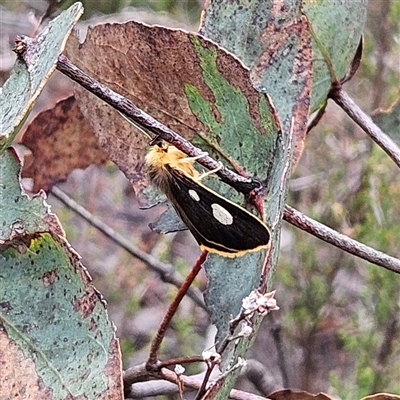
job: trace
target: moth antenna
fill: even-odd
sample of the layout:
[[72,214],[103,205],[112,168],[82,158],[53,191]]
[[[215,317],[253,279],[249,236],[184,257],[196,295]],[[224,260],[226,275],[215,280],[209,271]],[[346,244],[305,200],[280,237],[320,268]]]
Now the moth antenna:
[[151,141],[157,139],[155,138],[159,138],[159,136],[157,136],[154,138],[150,135],[139,125],[130,118],[123,114],[122,112],[118,111],[121,116],[132,125],[142,133]]

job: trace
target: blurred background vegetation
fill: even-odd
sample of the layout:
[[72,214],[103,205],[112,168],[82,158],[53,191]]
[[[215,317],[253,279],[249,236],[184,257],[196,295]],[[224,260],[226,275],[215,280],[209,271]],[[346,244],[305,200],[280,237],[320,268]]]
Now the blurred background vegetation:
[[[258,390],[264,394],[283,387],[326,392],[344,399],[355,399],[379,391],[400,393],[400,277],[345,253],[285,223],[282,232],[281,255],[274,282],[281,311],[267,315],[249,358],[254,360],[238,383],[240,388],[254,392]],[[397,167],[335,104],[329,103],[325,114],[318,126],[308,134],[303,155],[292,177],[287,203],[313,218],[349,236],[391,255],[400,257],[400,181]],[[125,369],[144,361],[148,351],[148,345],[176,289],[163,283],[159,277],[50,196],[48,200],[64,226],[69,241],[82,257],[97,287],[107,300],[110,318],[117,327],[117,334],[121,341]],[[184,232],[162,237],[150,231],[148,223],[155,220],[160,210],[139,210],[133,193],[123,176],[110,162],[105,168],[91,167],[84,171],[76,171],[60,187],[81,204],[141,248],[170,263],[184,276],[200,252],[190,235]],[[357,73],[344,88],[364,111],[372,115],[378,108],[387,109],[399,98],[400,76],[400,1],[396,0],[370,1],[366,30],[363,60]],[[102,21],[122,21],[130,19],[197,30],[203,2],[193,0],[115,1],[83,1],[85,14],[81,23],[82,27]],[[180,308],[164,344],[162,358],[197,354],[211,344],[214,333],[205,312],[187,298]],[[14,56],[10,52],[15,34],[28,34],[36,28],[38,18],[47,9],[48,1],[1,1],[1,81],[7,78]],[[71,82],[56,72],[38,102],[35,112],[49,107],[72,91]],[[204,291],[207,284],[205,277],[200,275],[195,284]],[[56,5],[67,8],[74,1],[66,1]],[[199,366],[189,367],[188,373],[197,373]]]

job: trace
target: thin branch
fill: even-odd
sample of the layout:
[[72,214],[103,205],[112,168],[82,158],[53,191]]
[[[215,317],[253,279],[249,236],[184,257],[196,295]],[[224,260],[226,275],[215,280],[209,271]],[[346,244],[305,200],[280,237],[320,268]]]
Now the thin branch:
[[[172,371],[164,368],[161,370],[162,380],[155,382],[154,377],[149,375],[149,379],[154,379],[150,382],[143,382],[135,384],[127,391],[125,393],[126,398],[134,398],[151,397],[157,395],[178,393],[178,386],[176,385],[177,379],[177,375]],[[180,375],[179,378],[184,384],[185,392],[191,392],[200,388],[202,380],[202,374],[193,376]],[[229,396],[229,399],[238,400],[268,400],[267,398],[238,390],[232,389]],[[138,369],[143,368],[143,375],[145,372],[145,367],[143,363]],[[169,383],[176,384],[172,387]]]
[[[51,190],[51,194],[66,206],[80,216],[92,226],[97,229],[117,245],[124,249],[134,257],[142,261],[151,269],[157,273],[164,282],[171,284],[179,288],[183,284],[184,280],[177,274],[175,269],[172,265],[163,263],[156,258],[138,248],[131,244],[131,242],[114,230],[72,199],[60,189],[54,186]],[[195,303],[205,310],[206,310],[201,292],[196,288],[192,287],[188,289],[187,294]]]
[[[288,365],[288,358],[284,348],[284,341],[282,337],[282,330],[281,321],[278,322],[272,315],[272,323],[270,329],[271,335],[273,339],[276,350],[278,355],[277,360],[277,365],[280,371],[282,379],[282,383],[279,387],[290,387],[290,384],[287,363]],[[267,380],[264,382],[268,382]]]
[[396,164],[400,168],[400,149],[395,142],[376,125],[368,115],[364,113],[342,88],[340,85],[334,86],[329,95],[366,133],[381,147]]
[[215,364],[211,363],[207,363],[207,368],[204,375],[201,386],[200,387],[196,395],[195,400],[199,400],[203,399],[205,393],[209,384],[209,381],[211,377],[211,375],[215,366]]
[[284,212],[284,220],[322,240],[339,248],[351,254],[389,270],[393,272],[400,273],[400,260],[383,253],[352,239],[345,235],[341,234],[334,230],[306,216],[290,206],[286,205]]
[[[174,379],[167,380],[158,377],[148,371],[145,362],[129,369],[123,373],[124,391],[124,398],[127,399],[132,398],[136,399],[140,398],[153,397],[159,395],[177,394],[179,390],[177,383],[176,374],[170,371]],[[186,391],[194,391],[198,388],[187,385],[186,387]]]
[[131,385],[135,383],[141,382],[145,382],[154,379],[154,376],[150,376],[149,372],[146,368],[146,365],[147,364],[143,363],[139,365],[136,365],[133,367],[128,368],[127,370],[123,372],[123,379],[124,387],[127,388]]
[[[125,398],[139,398],[178,393],[177,378],[176,373],[163,367],[156,376],[147,369],[145,363],[132,367],[124,372],[124,376]],[[202,373],[190,376],[183,375],[179,375],[179,380],[183,381],[185,393],[199,390],[204,380],[204,371]],[[229,398],[239,400],[268,400],[267,398],[233,389],[230,394]]]
[[[162,380],[157,380],[159,381],[143,382],[137,383],[131,386],[125,393],[124,399],[141,399],[156,398],[156,396],[166,396],[171,395],[178,394],[179,390],[177,385],[168,381]],[[185,387],[184,393],[186,393],[195,391],[197,389],[193,388]]]
[[194,356],[182,357],[179,357],[174,359],[170,359],[163,361],[158,362],[157,367],[162,368],[179,364],[185,364],[199,362],[203,363],[204,361],[203,357],[198,355]]
[[283,387],[288,387],[278,383],[278,379],[276,377],[277,374],[272,372],[263,364],[259,361],[255,359],[246,359],[246,364],[241,371],[240,375],[245,378],[249,380],[257,389],[261,394],[266,395],[273,392],[273,391]]
[[[76,66],[64,55],[60,55],[57,64],[57,69],[61,72],[110,105],[130,119],[135,123],[151,132],[155,135],[170,143],[190,156],[196,157],[205,153],[202,150],[194,146],[188,141],[175,132],[152,117],[137,107],[128,99],[112,90],[94,79]],[[217,170],[216,174],[224,181],[242,193],[247,194],[253,190],[260,187],[260,182],[255,180],[246,178],[224,167],[220,169],[220,164],[209,156],[205,156],[197,161],[210,170]]]

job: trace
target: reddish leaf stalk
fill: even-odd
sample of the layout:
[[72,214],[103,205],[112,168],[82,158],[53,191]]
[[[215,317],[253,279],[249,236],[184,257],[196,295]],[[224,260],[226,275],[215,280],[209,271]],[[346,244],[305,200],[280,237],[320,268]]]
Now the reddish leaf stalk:
[[157,363],[158,353],[166,332],[168,328],[173,317],[174,316],[181,301],[186,294],[192,283],[199,272],[206,258],[207,252],[203,251],[190,272],[183,283],[173,301],[169,306],[167,311],[159,327],[156,335],[152,342],[150,350],[149,357],[146,364],[146,368],[150,371],[158,371],[159,367]]
[[201,386],[198,391],[196,395],[195,400],[199,400],[203,398],[204,393],[205,393],[207,388],[207,384],[210,378],[210,377],[215,365],[213,364],[209,365],[207,365],[207,368],[206,373],[203,379]]

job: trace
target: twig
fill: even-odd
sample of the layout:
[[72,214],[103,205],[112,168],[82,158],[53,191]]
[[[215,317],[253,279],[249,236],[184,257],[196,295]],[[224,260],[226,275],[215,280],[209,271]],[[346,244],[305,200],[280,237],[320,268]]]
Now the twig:
[[[163,263],[156,258],[138,248],[133,245],[129,241],[83,207],[77,203],[59,188],[53,187],[51,190],[51,194],[69,208],[79,215],[92,226],[96,228],[112,241],[132,255],[142,261],[150,268],[157,273],[164,282],[169,283],[179,288],[184,282],[182,278],[176,273],[175,269],[172,265]],[[197,289],[192,287],[187,290],[187,294],[194,302],[205,310],[206,309],[201,292]]]
[[[283,384],[280,385],[280,387],[290,387],[288,371],[287,364],[287,355],[284,349],[284,345],[281,333],[281,322],[276,321],[272,315],[272,323],[270,329],[271,335],[273,339],[276,350],[278,355],[277,360],[277,365],[280,371],[282,379]],[[264,383],[268,382],[268,380],[263,380]]]
[[[74,65],[66,56],[60,54],[57,64],[57,69],[64,74],[132,120],[135,123],[151,132],[155,135],[170,143],[190,156],[196,157],[205,153],[202,150],[194,146],[188,141],[166,126],[162,124],[146,113],[137,107],[128,99],[112,90],[94,79]],[[224,181],[242,193],[247,194],[253,190],[260,187],[260,182],[243,177],[224,167],[220,169],[220,164],[209,156],[205,156],[197,161],[210,170],[217,170],[216,174]]]
[[270,370],[263,364],[259,361],[255,359],[247,359],[246,364],[241,371],[240,375],[248,379],[257,389],[261,394],[266,395],[273,392],[273,391],[286,386],[281,384],[276,376],[276,372],[273,372]]
[[149,371],[158,371],[159,367],[157,364],[158,351],[159,351],[162,341],[173,317],[181,301],[186,294],[195,278],[199,272],[205,260],[207,253],[206,251],[203,251],[188,275],[182,284],[177,294],[169,306],[167,311],[158,329],[155,337],[152,342],[148,359],[146,366]]
[[205,391],[206,393],[207,386],[209,382],[212,372],[215,366],[215,364],[211,363],[207,363],[207,368],[205,372],[204,377],[202,381],[201,385],[196,395],[195,400],[200,400],[203,398]]
[[[179,388],[177,384],[177,376],[175,373],[164,368],[160,372],[161,377],[156,376],[148,371],[145,363],[143,363],[125,371],[123,376],[124,386],[124,399],[134,398],[136,399],[140,398],[153,397],[159,395],[175,394],[179,392]],[[197,390],[196,385],[190,385],[186,385],[186,391],[192,391]],[[163,377],[162,371],[169,371],[170,374],[169,379]],[[195,382],[197,378],[191,376],[188,380]],[[184,375],[180,375],[179,379],[181,382]]]
[[384,253],[376,250],[344,235],[306,216],[290,206],[286,205],[285,207],[283,219],[295,226],[323,240],[328,243],[333,245],[351,254],[389,270],[393,272],[400,273],[400,260]]
[[[159,381],[143,382],[137,383],[131,386],[124,394],[124,400],[133,399],[141,399],[156,398],[156,396],[165,396],[177,394],[179,392],[177,384],[164,380],[157,380]],[[198,390],[195,388],[191,388],[187,386],[183,392],[192,392]]]
[[[125,398],[137,398],[178,393],[177,380],[177,375],[171,370],[165,368],[161,368],[159,376],[155,377],[152,373],[147,370],[146,365],[143,363],[125,371],[123,376],[125,391]],[[178,377],[184,384],[185,392],[199,390],[204,380],[204,373],[191,376],[181,375]],[[267,398],[233,389],[230,394],[229,398],[239,400],[268,400]]]
[[142,364],[131,367],[125,371],[123,373],[123,379],[124,387],[127,388],[131,385],[135,383],[148,381],[154,379],[154,377],[150,376],[149,373],[146,368],[146,364],[142,362]]
[[[234,389],[232,389],[229,395],[229,399],[238,400],[268,400],[268,398],[241,391]],[[185,376],[184,374],[179,377],[184,381],[185,386],[194,389],[200,389],[201,382],[198,378]],[[163,369],[162,371],[164,378],[172,382],[176,380],[175,375],[171,370]]]
[[[140,382],[144,382],[155,378],[151,376],[146,368],[146,363],[142,363],[144,364],[137,365],[126,370],[123,374],[123,379],[124,387],[127,388],[131,385]],[[169,366],[180,364],[184,364],[198,362],[204,362],[203,356],[191,356],[189,357],[182,357],[173,359],[169,359],[158,363],[157,366],[159,368],[165,368]]]
[[381,147],[396,164],[400,168],[400,149],[395,142],[380,129],[372,120],[369,116],[364,113],[342,88],[339,84],[333,87],[329,95],[360,127]]
[[[137,391],[140,391],[140,398],[142,392],[146,393],[155,392],[158,394],[178,393],[177,380],[177,374],[166,368],[160,368],[159,374],[156,375],[148,370],[145,363],[143,363],[131,368],[124,372],[123,377],[125,392],[125,396],[128,397],[133,395],[135,397]],[[193,391],[198,389],[200,386],[202,374],[189,377],[184,375],[179,376],[185,378],[187,383],[185,386]],[[140,384],[147,381],[148,385],[142,385]]]

